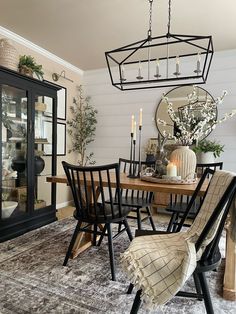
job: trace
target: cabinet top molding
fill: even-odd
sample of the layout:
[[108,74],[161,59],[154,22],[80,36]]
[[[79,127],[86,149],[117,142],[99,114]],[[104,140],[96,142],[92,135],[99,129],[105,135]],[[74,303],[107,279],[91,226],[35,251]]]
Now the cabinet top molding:
[[0,66],[0,73],[4,73],[5,75],[10,74],[8,75],[13,75],[16,77],[26,81],[27,82],[35,83],[36,84],[45,87],[50,88],[56,90],[60,90],[62,87],[59,85],[52,83],[54,82],[46,81],[47,80],[40,81],[39,79],[33,78],[29,76],[21,74],[18,72],[7,68],[2,66]]

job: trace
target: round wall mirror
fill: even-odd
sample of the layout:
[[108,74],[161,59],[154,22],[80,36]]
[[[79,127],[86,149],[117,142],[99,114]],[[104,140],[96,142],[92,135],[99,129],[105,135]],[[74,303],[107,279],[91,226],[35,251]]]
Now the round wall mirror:
[[[194,115],[196,121],[198,122],[202,119],[201,114],[201,110],[206,102],[214,102],[214,99],[210,93],[204,89],[196,86],[196,94],[195,101],[190,104],[188,96],[193,92],[193,86],[180,86],[182,87],[177,87],[169,91],[166,95],[173,106],[173,108],[177,116],[183,121],[182,114],[183,110],[187,107],[189,111],[189,114]],[[176,135],[179,131],[175,124],[172,120],[168,114],[167,109],[167,105],[165,100],[161,99],[157,107],[155,115],[155,120],[157,128],[160,133],[163,137],[166,132],[172,135]],[[212,132],[212,128],[208,128],[212,123],[212,119],[204,128],[208,131],[198,140],[202,140],[206,137]],[[168,123],[164,126],[157,123],[157,119],[161,119]],[[213,120],[217,120],[217,107],[215,107],[213,115],[214,116]]]

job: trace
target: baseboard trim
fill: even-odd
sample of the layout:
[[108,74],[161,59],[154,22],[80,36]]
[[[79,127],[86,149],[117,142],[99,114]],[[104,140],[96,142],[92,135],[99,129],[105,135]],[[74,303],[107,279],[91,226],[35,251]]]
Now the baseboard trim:
[[68,206],[72,206],[73,204],[73,200],[71,200],[69,201],[57,204],[56,205],[56,209],[58,209]]

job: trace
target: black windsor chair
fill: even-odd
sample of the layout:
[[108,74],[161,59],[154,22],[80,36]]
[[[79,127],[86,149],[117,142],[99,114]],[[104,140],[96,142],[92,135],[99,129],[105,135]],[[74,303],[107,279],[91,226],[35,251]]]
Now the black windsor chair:
[[[87,232],[93,234],[93,246],[100,246],[103,236],[108,235],[108,241],[112,279],[114,282],[116,279],[115,270],[112,229],[112,223],[122,224],[125,227],[117,233],[114,238],[123,232],[126,231],[131,242],[133,239],[126,217],[130,210],[128,207],[121,207],[120,178],[119,167],[118,163],[102,166],[82,167],[69,164],[63,161],[62,164],[68,180],[68,183],[71,189],[75,205],[74,217],[78,222],[71,240],[63,265],[66,266],[79,232]],[[115,180],[111,185],[111,176],[115,176]],[[97,230],[100,225],[104,225],[103,230]],[[110,199],[109,204],[105,202],[105,197]],[[104,182],[105,178],[108,183],[106,187]],[[97,236],[100,235],[100,238],[97,244]],[[112,202],[116,197],[116,203]]]
[[[153,199],[153,192],[140,191],[136,190],[128,189],[121,189],[121,200],[122,206],[129,208],[131,212],[135,213],[136,217],[129,215],[126,217],[128,218],[137,220],[138,229],[142,229],[142,222],[149,219],[152,229],[156,231],[150,207],[152,203]],[[139,165],[139,161],[132,161],[132,165],[130,160],[119,158],[120,171],[128,175],[130,172],[131,167],[133,166],[134,174],[138,175]],[[155,163],[151,162],[147,162],[141,161],[141,167],[145,166],[146,167],[155,167]],[[141,214],[146,214],[142,219]]]
[[[169,205],[165,208],[166,211],[171,213],[171,217],[167,228],[167,232],[176,231],[180,220],[183,216],[187,208],[187,206],[189,202],[189,196],[179,195],[175,194],[171,194],[170,197],[170,201]],[[223,168],[223,162],[218,162],[214,163],[205,164],[198,163],[196,166],[196,173],[198,178],[200,178],[203,174],[206,168],[207,169],[211,169],[215,171],[218,170],[222,170]],[[191,220],[194,220],[198,211],[198,209],[202,200],[200,197],[198,197],[192,207],[188,214],[187,218]],[[188,227],[191,225],[190,224],[186,222],[184,226]],[[208,179],[210,176],[210,174],[208,174]]]
[[[213,210],[211,215],[200,234],[195,244],[196,252],[200,251],[203,242],[210,233],[218,218],[219,219],[217,228],[212,239],[205,248],[201,256],[200,261],[199,259],[193,275],[196,291],[196,293],[191,292],[179,291],[175,296],[184,297],[195,298],[201,301],[204,300],[204,302],[207,314],[214,314],[213,307],[209,290],[205,275],[206,272],[217,269],[221,261],[221,255],[218,246],[229,210],[232,203],[235,199],[236,191],[236,177],[235,175],[227,187],[223,195]],[[199,182],[195,191],[188,205],[187,210],[181,220],[181,224],[178,225],[176,232],[180,231],[191,207],[195,200],[205,179],[210,175],[214,175],[214,171],[208,168],[205,171]],[[132,308],[130,313],[134,314],[138,312],[141,302],[141,298],[142,291],[138,290],[135,297]],[[135,236],[148,236],[148,235],[168,233],[168,232],[140,230],[136,230]],[[129,294],[131,294],[134,287],[135,286],[131,283],[127,292]],[[208,192],[209,186],[204,196],[202,205]]]

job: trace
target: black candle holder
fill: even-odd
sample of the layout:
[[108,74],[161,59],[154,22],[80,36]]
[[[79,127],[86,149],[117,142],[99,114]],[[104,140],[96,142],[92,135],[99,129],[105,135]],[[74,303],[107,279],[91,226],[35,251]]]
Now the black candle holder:
[[[136,153],[136,140],[134,139],[134,135],[135,134],[131,133],[131,137],[130,154],[130,165],[128,178],[138,178],[140,177],[141,169],[141,134],[142,126],[139,126],[139,142],[138,161],[138,165],[135,161]],[[138,171],[136,171],[136,169],[138,166]]]
[[139,125],[139,155],[138,159],[139,163],[138,170],[138,175],[140,178],[141,172],[141,137],[142,129],[142,125]]

